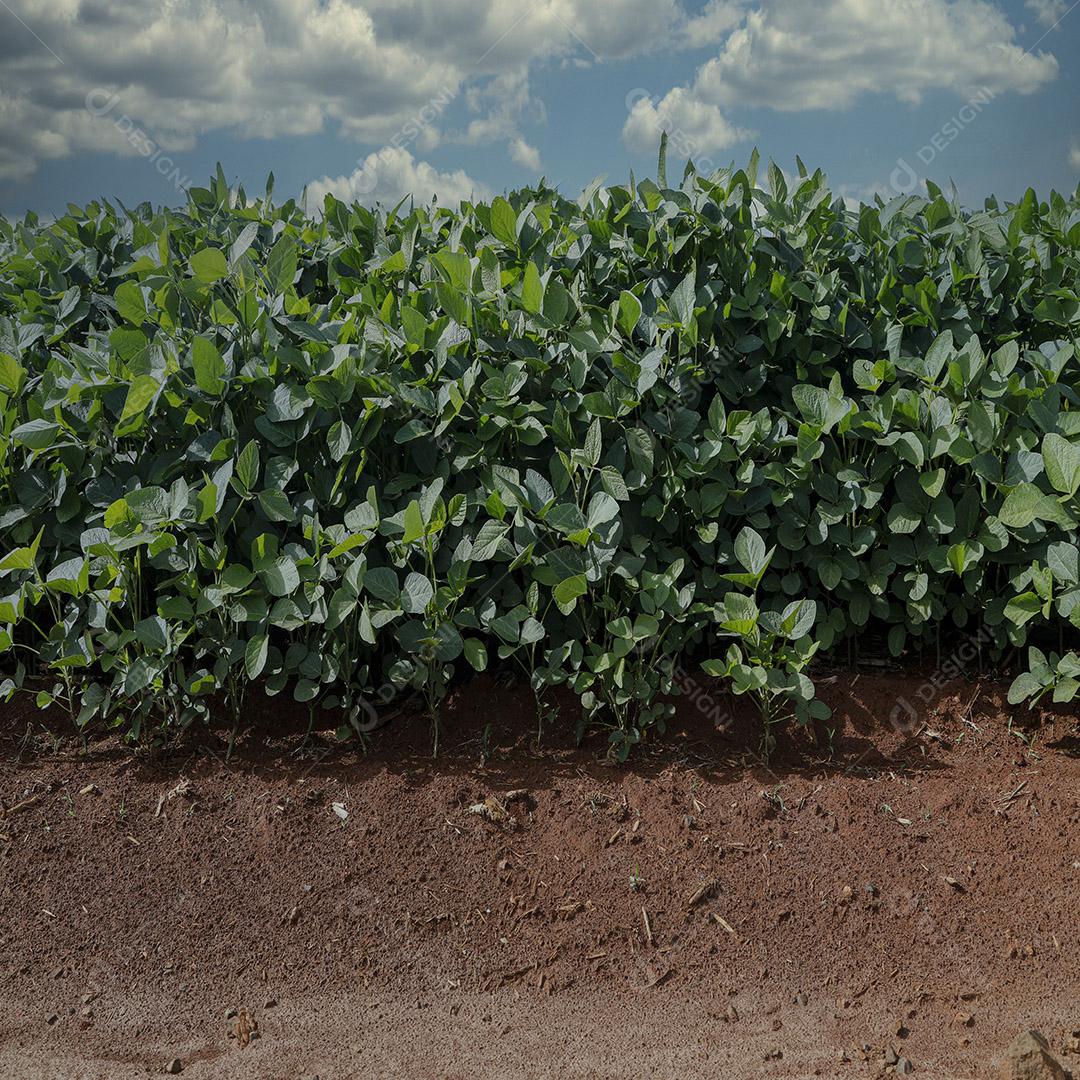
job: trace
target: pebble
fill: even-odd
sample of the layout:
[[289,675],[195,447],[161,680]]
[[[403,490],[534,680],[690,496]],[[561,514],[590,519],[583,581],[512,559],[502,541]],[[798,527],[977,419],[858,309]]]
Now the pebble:
[[177,1058],[173,1058],[165,1067],[165,1074],[174,1075],[180,1074],[183,1070],[183,1063]]

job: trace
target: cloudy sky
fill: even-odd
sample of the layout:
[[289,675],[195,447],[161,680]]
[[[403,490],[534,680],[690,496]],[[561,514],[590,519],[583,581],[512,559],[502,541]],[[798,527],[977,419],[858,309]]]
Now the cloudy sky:
[[125,201],[181,202],[184,184],[203,184],[219,159],[229,179],[258,192],[272,169],[278,194],[335,194],[364,201],[481,196],[534,181],[541,173],[571,196],[601,172],[613,182],[654,172],[660,130],[669,130],[669,172],[688,155],[705,168],[745,161],[754,146],[790,172],[796,156],[827,171],[837,191],[854,198],[912,189],[924,177],[956,184],[966,202],[977,204],[989,193],[1015,199],[1028,185],[1072,191],[1080,180],[1080,0],[0,0],[0,212],[54,212],[105,194]]

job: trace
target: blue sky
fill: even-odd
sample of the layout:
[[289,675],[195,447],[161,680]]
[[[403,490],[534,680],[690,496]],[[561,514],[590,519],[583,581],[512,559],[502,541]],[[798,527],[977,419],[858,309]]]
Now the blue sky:
[[1015,199],[1027,186],[1072,191],[1080,180],[1080,0],[275,0],[0,0],[0,211],[52,213],[105,194],[125,201],[181,202],[184,183],[203,184],[220,159],[228,177],[258,192],[272,169],[279,195],[332,191],[346,199],[393,201],[406,194],[448,202],[527,184],[542,174],[571,196],[601,172],[612,182],[654,173],[659,131],[669,130],[669,172],[688,155],[705,167],[745,161],[754,145],[790,172],[796,155],[826,170],[836,190],[853,199],[910,190],[928,176],[943,185],[954,180],[965,202],[978,205],[987,193]]

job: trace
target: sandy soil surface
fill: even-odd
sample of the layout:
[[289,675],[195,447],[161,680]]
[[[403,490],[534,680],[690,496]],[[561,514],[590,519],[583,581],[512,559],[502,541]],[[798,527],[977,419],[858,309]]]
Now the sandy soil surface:
[[[227,764],[215,736],[158,755],[136,754],[112,740],[51,744],[34,713],[8,708],[0,720],[0,1076],[70,1080],[162,1076],[170,1066],[193,1078],[542,1077],[853,1077],[897,1073],[938,1078],[995,1076],[1017,1031],[1038,1027],[1067,1067],[1080,1068],[1067,1046],[1080,1023],[1080,749],[1075,715],[1011,713],[999,684],[955,682],[929,693],[923,676],[839,674],[824,688],[841,728],[831,743],[794,732],[766,765],[756,759],[749,716],[722,732],[688,701],[669,735],[622,767],[605,762],[601,736],[575,748],[568,732],[547,732],[538,748],[528,693],[480,679],[447,709],[440,758],[432,762],[425,722],[400,718],[376,736],[364,754],[322,736],[302,747],[296,719],[259,706],[258,720]],[[917,704],[914,727],[899,732],[888,722],[901,698]]]

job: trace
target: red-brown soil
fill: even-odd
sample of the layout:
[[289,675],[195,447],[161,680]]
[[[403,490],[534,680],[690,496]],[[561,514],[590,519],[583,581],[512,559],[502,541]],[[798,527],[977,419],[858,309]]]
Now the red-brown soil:
[[[1008,1043],[1022,1028],[1040,1028],[1060,1056],[1080,1019],[1080,746],[1074,714],[1010,715],[1000,684],[960,682],[929,692],[920,677],[839,675],[823,689],[842,728],[830,746],[798,732],[784,738],[767,768],[753,756],[756,739],[748,716],[723,733],[687,701],[669,733],[621,766],[605,763],[600,735],[575,748],[570,732],[547,732],[537,749],[528,692],[483,679],[458,695],[446,712],[440,757],[433,762],[425,723],[401,717],[375,736],[365,754],[323,735],[300,754],[295,718],[265,714],[226,764],[216,736],[157,757],[105,740],[49,746],[36,713],[10,707],[0,717],[0,796],[10,811],[0,815],[0,1076],[56,1080],[158,1076],[173,1058],[190,1078],[547,1077],[854,1077],[879,1074],[885,1051],[910,1060],[916,1077],[994,1077]],[[901,696],[923,710],[913,730],[899,733],[887,722]],[[491,796],[515,821],[493,821],[468,809]],[[258,1039],[233,1038],[241,1007],[258,1023]]]

